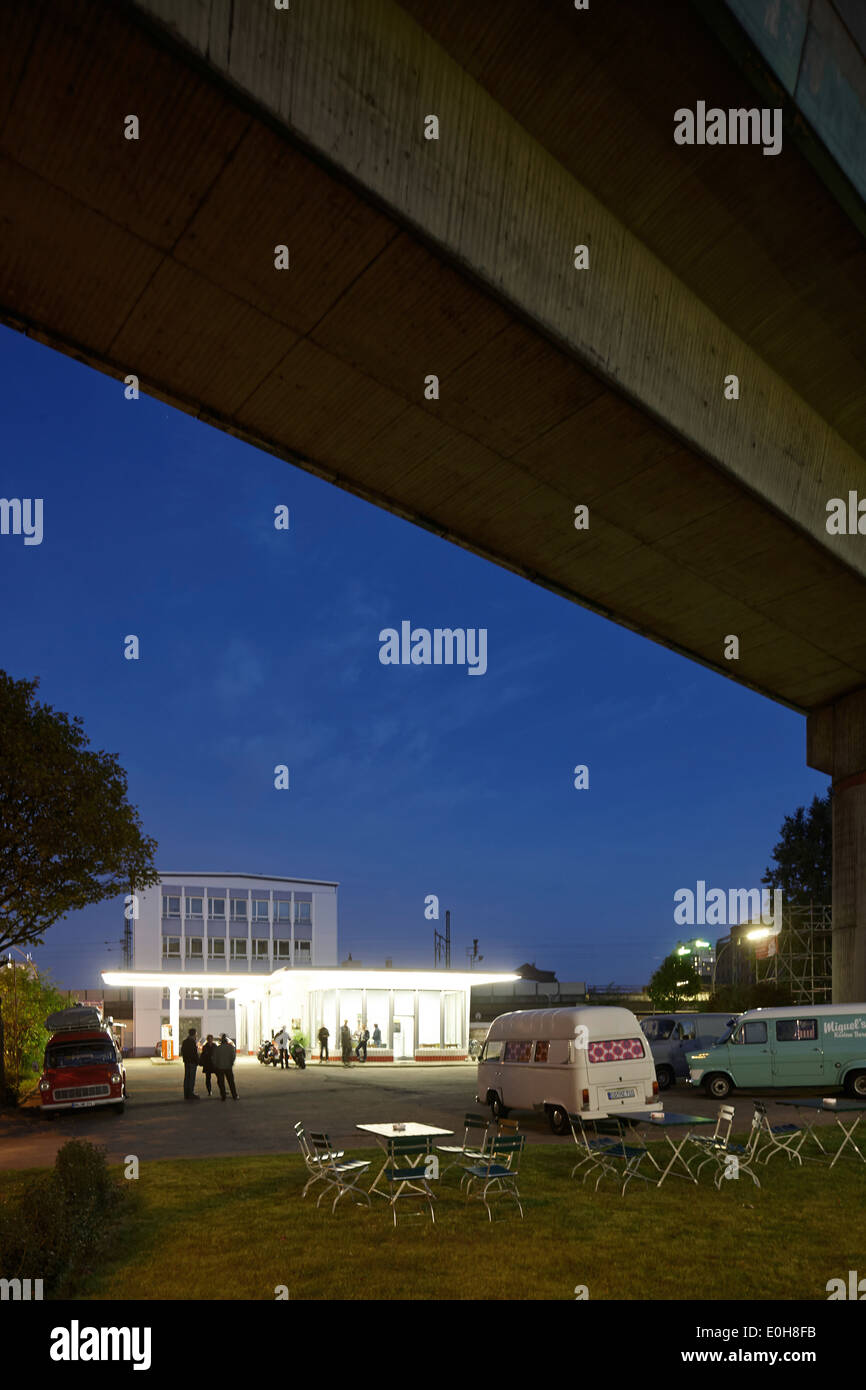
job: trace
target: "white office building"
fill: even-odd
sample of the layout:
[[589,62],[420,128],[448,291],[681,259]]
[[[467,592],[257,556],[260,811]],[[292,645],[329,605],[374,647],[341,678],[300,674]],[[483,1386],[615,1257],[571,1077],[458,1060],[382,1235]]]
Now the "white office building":
[[177,872],[160,874],[160,884],[138,896],[138,916],[134,921],[134,980],[145,974],[162,976],[162,984],[134,987],[135,1052],[140,1056],[154,1051],[165,1026],[171,1026],[175,1048],[191,1026],[201,1035],[225,1033],[236,1038],[235,1000],[231,992],[240,983],[267,978],[276,970],[337,965],[337,883],[242,874]]
[[261,877],[244,874],[177,872],[161,874],[159,884],[140,896],[134,926],[134,969],[102,973],[106,986],[132,989],[135,1055],[150,1055],[168,1038],[175,1056],[190,1027],[201,1037],[224,1032],[236,1041],[238,1052],[255,1053],[261,1040],[283,1027],[303,1036],[313,1050],[320,1027],[328,1028],[331,1058],[339,1058],[339,1031],[345,1020],[353,1034],[363,1025],[382,1034],[379,1046],[369,1045],[369,1062],[462,1060],[468,1055],[470,987],[515,980],[513,975],[437,970],[367,969],[337,964],[337,882]]

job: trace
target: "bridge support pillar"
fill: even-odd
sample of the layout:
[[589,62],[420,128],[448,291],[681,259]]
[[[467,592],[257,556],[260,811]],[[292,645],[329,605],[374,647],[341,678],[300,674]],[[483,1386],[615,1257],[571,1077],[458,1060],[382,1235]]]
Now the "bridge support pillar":
[[832,943],[833,1003],[860,1002],[866,1000],[866,689],[861,689],[813,712],[807,717],[807,762],[809,766],[829,774],[833,780],[832,834],[833,838]]

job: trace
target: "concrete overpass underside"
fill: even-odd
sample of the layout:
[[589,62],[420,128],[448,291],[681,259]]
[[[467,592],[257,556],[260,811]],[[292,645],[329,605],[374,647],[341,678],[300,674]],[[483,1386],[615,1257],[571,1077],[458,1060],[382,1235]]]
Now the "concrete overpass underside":
[[[753,147],[676,146],[672,112],[702,100],[725,108],[768,105],[692,5],[625,3],[578,12],[558,2],[326,0],[280,12],[263,0],[142,0],[120,5],[94,0],[9,0],[0,16],[0,154],[4,192],[0,308],[4,322],[173,404],[800,711],[812,714],[810,761],[835,777],[859,829],[840,831],[851,883],[834,907],[841,988],[866,996],[866,776],[866,747],[841,730],[866,726],[866,536],[827,534],[827,500],[866,490],[866,263],[861,203],[785,93],[785,148],[775,157]],[[589,530],[574,529],[576,505],[590,507]],[[589,247],[589,270],[575,269],[574,246]],[[439,117],[439,140],[423,137],[428,114]],[[123,138],[128,114],[139,117],[139,139]],[[739,377],[739,400],[724,398],[727,375]],[[289,247],[289,270],[274,268],[278,245]],[[728,635],[739,637],[739,660],[724,658]],[[436,374],[440,397],[425,399],[425,379]]]

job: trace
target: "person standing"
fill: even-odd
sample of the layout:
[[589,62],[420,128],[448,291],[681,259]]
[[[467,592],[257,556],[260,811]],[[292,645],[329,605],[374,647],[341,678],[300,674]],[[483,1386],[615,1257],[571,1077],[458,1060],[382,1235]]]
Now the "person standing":
[[367,1058],[367,1047],[370,1037],[369,1031],[363,1023],[359,1030],[358,1042],[356,1049],[356,1056],[359,1061],[366,1062]]
[[320,1056],[319,1063],[327,1062],[329,1058],[328,1044],[329,1034],[329,1030],[323,1024],[318,1031],[317,1037],[320,1044]]
[[374,1028],[372,1036],[372,1041],[375,1048],[381,1046],[382,1038],[381,1031],[377,1023],[374,1023]]
[[195,1028],[190,1028],[187,1037],[181,1045],[181,1057],[184,1063],[184,1100],[194,1100],[199,1098],[195,1093],[196,1070],[199,1063],[199,1056],[196,1041],[196,1032]]
[[220,1041],[215,1050],[215,1058],[218,1083],[221,1101],[226,1101],[225,1086],[227,1080],[234,1101],[238,1099],[233,1072],[233,1067],[236,1056],[236,1050],[232,1044],[227,1038],[226,1034],[222,1032]]
[[280,1069],[287,1069],[289,1065],[288,1044],[288,1036],[287,1031],[284,1025],[276,1036],[274,1040],[279,1051],[279,1055]]
[[342,1062],[344,1066],[351,1066],[351,1061],[352,1041],[350,1031],[348,1025],[348,1020],[344,1020],[341,1030],[341,1040]]
[[204,1076],[207,1095],[212,1096],[212,1076],[216,1069],[215,1056],[215,1047],[213,1035],[207,1035],[207,1039],[201,1050],[200,1059],[200,1065]]

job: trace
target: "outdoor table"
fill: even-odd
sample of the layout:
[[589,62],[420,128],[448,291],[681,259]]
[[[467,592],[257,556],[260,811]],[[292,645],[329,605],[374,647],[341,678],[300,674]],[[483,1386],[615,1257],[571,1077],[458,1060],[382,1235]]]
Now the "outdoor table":
[[[663,1172],[648,1150],[646,1155],[661,1174],[656,1185],[659,1188],[669,1174],[678,1177],[686,1178],[696,1184],[698,1180],[690,1170],[687,1161],[682,1155],[682,1150],[690,1137],[692,1128],[699,1125],[715,1123],[711,1117],[673,1112],[650,1114],[635,1112],[619,1112],[616,1116],[608,1117],[637,1124],[647,1123],[663,1129],[679,1126],[688,1126],[687,1131],[677,1145],[668,1133],[664,1136],[672,1150],[672,1155]],[[677,1162],[685,1169],[684,1173],[673,1170]]]
[[[794,1099],[776,1100],[776,1104],[815,1112],[813,1120],[804,1119],[804,1140],[807,1134],[812,1137],[822,1153],[827,1157],[827,1152],[821,1143],[815,1130],[819,1113],[835,1114],[837,1123],[845,1136],[841,1145],[829,1165],[831,1169],[849,1142],[863,1163],[866,1159],[859,1149],[853,1137],[855,1131],[866,1110],[866,1100],[860,1101],[831,1098]],[[839,1112],[856,1112],[856,1117],[847,1129]]]
[[[369,1190],[390,1200],[389,1194],[379,1188],[378,1184],[389,1164],[387,1147],[389,1141],[396,1139],[407,1139],[416,1138],[420,1139],[453,1135],[453,1131],[415,1122],[407,1122],[398,1128],[393,1123],[357,1124],[356,1128],[373,1134],[385,1152],[385,1160]],[[409,1165],[416,1167],[418,1163]]]

